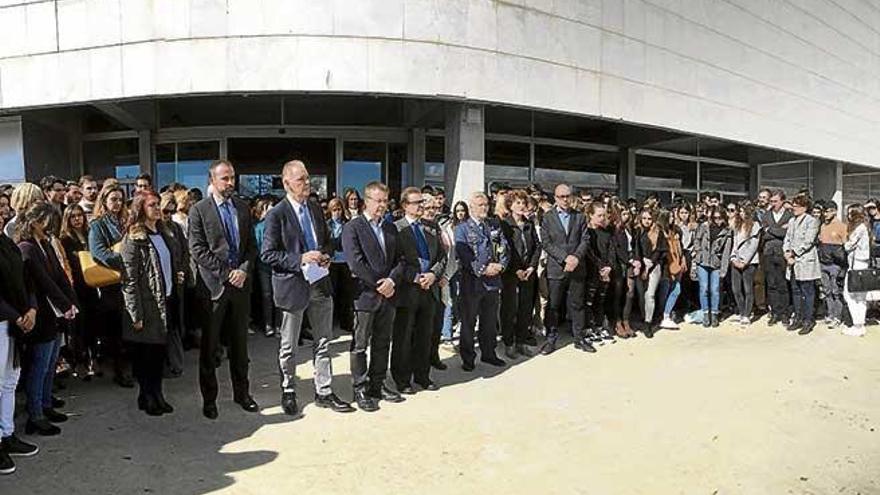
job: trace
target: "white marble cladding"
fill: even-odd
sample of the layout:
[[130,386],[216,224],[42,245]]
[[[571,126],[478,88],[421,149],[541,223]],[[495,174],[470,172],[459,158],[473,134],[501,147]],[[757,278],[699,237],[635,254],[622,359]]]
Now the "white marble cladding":
[[872,0],[48,0],[0,0],[0,110],[110,99],[217,92],[264,91],[329,91],[453,97],[563,111],[676,129],[870,165],[880,165],[880,4]]

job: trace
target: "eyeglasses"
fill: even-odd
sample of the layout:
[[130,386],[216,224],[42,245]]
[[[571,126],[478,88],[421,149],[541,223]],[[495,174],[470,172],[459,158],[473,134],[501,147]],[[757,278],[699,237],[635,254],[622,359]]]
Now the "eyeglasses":
[[727,208],[728,213],[729,212],[734,213],[738,210],[735,208]]
[[568,199],[572,196],[569,194],[565,194],[567,195],[555,195],[556,198],[561,199]]

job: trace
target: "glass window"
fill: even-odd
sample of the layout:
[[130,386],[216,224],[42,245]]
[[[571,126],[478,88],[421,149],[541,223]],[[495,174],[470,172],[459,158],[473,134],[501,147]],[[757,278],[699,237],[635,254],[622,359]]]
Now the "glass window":
[[425,184],[437,187],[445,187],[445,138],[437,136],[426,136],[424,174]]
[[880,170],[868,167],[860,166],[849,164],[844,164],[842,187],[843,205],[848,205],[856,203],[862,204],[869,199],[875,199],[880,197]]
[[541,145],[535,145],[535,182],[539,184],[546,190],[552,190],[557,184],[566,183],[577,189],[605,190],[617,192],[618,153],[614,153],[575,148]]
[[382,180],[386,156],[386,144],[371,142],[345,142],[343,148],[343,161],[340,167],[340,174],[338,191],[340,195],[348,188],[354,188],[364,195],[364,186],[371,181]]
[[485,141],[485,181],[488,189],[493,183],[504,183],[512,187],[529,185],[529,177],[530,146],[526,143],[495,141]]
[[636,155],[636,177],[635,182],[637,191],[662,191],[685,190],[695,191],[697,187],[697,163],[693,162],[653,156]]
[[286,138],[229,138],[228,143],[228,156],[234,165],[239,176],[239,193],[251,197],[262,194],[271,194],[279,196],[284,194],[280,174],[284,163],[296,159],[303,161],[307,166],[311,179],[321,176],[325,179],[313,183],[325,185],[322,189],[312,188],[320,194],[327,194],[327,183],[333,184],[335,178],[336,148],[334,139]]
[[83,158],[86,174],[92,175],[99,181],[109,177],[113,177],[123,180],[132,180],[140,173],[138,143],[138,138],[96,141],[84,141],[83,146]]
[[712,191],[747,194],[750,180],[750,169],[700,162],[700,178],[701,184],[700,188],[702,192]]
[[17,183],[25,180],[24,152],[22,134],[21,122],[18,118],[6,119],[0,118],[0,182],[5,183]]
[[219,141],[209,141],[207,142],[190,142],[156,145],[157,184],[160,189],[173,182],[181,183],[188,188],[198,188],[204,191],[206,187],[208,170],[211,162],[219,157]]
[[760,165],[760,187],[767,187],[772,189],[777,188],[784,190],[787,196],[791,197],[802,190],[812,191],[812,162],[809,160],[802,160],[776,164],[764,164]]

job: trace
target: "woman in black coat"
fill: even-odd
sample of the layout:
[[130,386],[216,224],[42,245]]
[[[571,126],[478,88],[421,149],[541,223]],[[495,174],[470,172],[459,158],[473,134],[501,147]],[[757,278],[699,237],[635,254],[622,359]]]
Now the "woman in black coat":
[[637,279],[636,289],[642,309],[645,326],[643,332],[647,338],[652,338],[655,327],[654,318],[656,306],[656,297],[662,276],[665,272],[665,266],[668,249],[667,241],[665,235],[656,223],[656,211],[644,208],[639,214],[634,245],[636,257],[641,263],[642,267],[640,275]]
[[87,285],[84,279],[79,259],[79,252],[88,252],[88,228],[85,211],[77,204],[71,204],[65,209],[62,221],[60,239],[71,268],[73,287],[79,302],[80,313],[75,322],[72,337],[73,360],[75,376],[88,380],[97,373],[97,368],[95,360],[97,355],[97,337],[94,330],[94,318],[97,314],[98,303],[99,299],[97,290]]
[[537,343],[532,332],[531,326],[537,288],[537,271],[541,250],[535,226],[527,217],[528,196],[524,190],[516,190],[506,194],[505,201],[510,214],[500,222],[502,232],[506,239],[509,250],[508,255],[508,266],[502,274],[501,308],[501,330],[507,358],[515,359],[517,354],[528,357],[532,354],[526,346],[535,346]]
[[55,367],[60,348],[59,334],[65,325],[75,319],[78,312],[75,294],[49,240],[47,229],[57,218],[57,210],[49,203],[38,203],[31,207],[15,226],[15,237],[25,263],[26,274],[32,280],[37,304],[35,328],[24,337],[28,350],[27,391],[27,408],[29,418],[25,428],[27,434],[54,435],[60,433],[60,429],[51,423],[66,422],[67,416],[54,410],[51,396],[55,374]]
[[173,316],[172,308],[186,279],[186,267],[179,243],[170,229],[161,220],[160,198],[154,192],[141,192],[134,199],[131,206],[131,221],[122,246],[123,274],[122,291],[127,324],[123,326],[123,339],[133,345],[133,371],[139,385],[138,407],[149,415],[154,416],[173,412],[173,408],[165,399],[162,389],[162,382],[170,320]]

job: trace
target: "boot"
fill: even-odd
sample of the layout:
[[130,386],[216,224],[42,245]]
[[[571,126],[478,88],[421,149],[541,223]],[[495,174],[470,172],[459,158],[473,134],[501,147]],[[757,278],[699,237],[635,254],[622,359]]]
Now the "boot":
[[719,313],[713,311],[712,316],[711,326],[714,328],[719,327],[720,323]]
[[709,311],[704,311],[703,314],[703,319],[702,324],[704,328],[708,328],[712,326],[712,316],[711,318],[712,313]]

